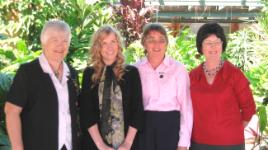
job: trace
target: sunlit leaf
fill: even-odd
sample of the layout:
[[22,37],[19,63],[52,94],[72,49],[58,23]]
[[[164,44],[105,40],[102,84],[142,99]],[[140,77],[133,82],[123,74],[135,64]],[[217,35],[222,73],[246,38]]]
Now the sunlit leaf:
[[258,110],[259,121],[260,127],[260,131],[263,132],[267,126],[267,114],[265,106],[263,106],[263,105],[259,107]]

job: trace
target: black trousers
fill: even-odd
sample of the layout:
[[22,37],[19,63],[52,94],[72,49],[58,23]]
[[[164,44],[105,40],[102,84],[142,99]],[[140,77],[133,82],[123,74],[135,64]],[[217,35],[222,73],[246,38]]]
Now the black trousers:
[[66,146],[64,144],[63,147],[62,146],[61,150],[67,150]]
[[140,146],[139,150],[176,150],[177,148],[178,143],[179,139],[180,123],[180,112],[178,111],[158,112],[160,111],[146,111],[145,114],[145,124],[144,129],[141,133],[139,138]]
[[191,144],[190,150],[245,150],[245,144],[234,145],[228,146],[216,146],[214,145],[200,144],[192,141]]

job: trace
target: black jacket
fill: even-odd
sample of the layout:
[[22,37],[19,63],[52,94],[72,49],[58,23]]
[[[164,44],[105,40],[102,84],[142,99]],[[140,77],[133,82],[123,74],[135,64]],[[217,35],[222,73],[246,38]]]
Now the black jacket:
[[[124,119],[124,131],[126,135],[129,126],[136,128],[139,132],[142,128],[143,125],[144,113],[142,101],[142,94],[141,83],[139,73],[137,69],[133,66],[125,66],[125,73],[122,80],[118,82],[122,92],[123,107]],[[79,97],[80,111],[80,119],[82,131],[82,150],[97,150],[96,146],[90,136],[88,132],[88,128],[95,124],[99,124],[100,122],[99,98],[98,93],[98,85],[96,85],[92,88],[92,84],[91,78],[94,72],[93,68],[90,67],[85,69],[83,76],[82,86],[81,93]],[[133,144],[132,149],[137,146],[137,138],[138,132],[137,134]]]
[[[38,59],[31,62],[21,65],[17,72],[12,85],[8,94],[7,101],[23,108],[21,113],[22,131],[22,137],[25,150],[58,150],[58,102],[56,90],[50,77],[47,73],[43,72]],[[78,141],[77,107],[77,102],[78,96],[77,89],[74,84],[76,76],[74,70],[69,67],[71,76],[68,82],[69,102],[72,126],[72,136],[73,150],[78,150],[78,146],[79,140]]]

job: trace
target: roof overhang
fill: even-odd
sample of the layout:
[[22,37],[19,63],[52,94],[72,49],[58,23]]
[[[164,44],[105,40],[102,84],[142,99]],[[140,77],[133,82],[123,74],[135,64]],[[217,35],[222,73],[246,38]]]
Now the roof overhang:
[[153,21],[164,22],[207,22],[212,20],[220,22],[256,22],[256,18],[260,13],[263,6],[259,0],[144,0],[145,7],[153,7],[154,11],[153,17]]

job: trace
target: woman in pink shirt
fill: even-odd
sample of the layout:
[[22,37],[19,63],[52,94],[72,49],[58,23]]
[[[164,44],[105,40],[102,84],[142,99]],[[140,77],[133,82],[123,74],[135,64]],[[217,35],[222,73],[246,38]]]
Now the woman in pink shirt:
[[245,150],[244,141],[244,128],[252,116],[255,112],[255,105],[251,91],[249,87],[249,82],[239,68],[236,67],[228,61],[222,61],[221,56],[223,51],[224,53],[227,43],[223,28],[218,23],[207,23],[200,28],[197,34],[196,43],[198,52],[204,55],[205,61],[196,68],[192,70],[190,74],[191,84],[191,95],[193,104],[194,116],[194,121],[192,137],[191,150]]
[[189,147],[192,127],[192,106],[189,88],[189,79],[188,74],[184,66],[180,63],[165,55],[168,44],[168,38],[164,27],[159,24],[152,23],[146,25],[143,30],[142,43],[146,53],[146,57],[138,62],[136,65],[139,71],[141,77],[142,87],[143,101],[145,112],[145,124],[144,129],[140,138],[141,146],[141,150],[185,150]]

